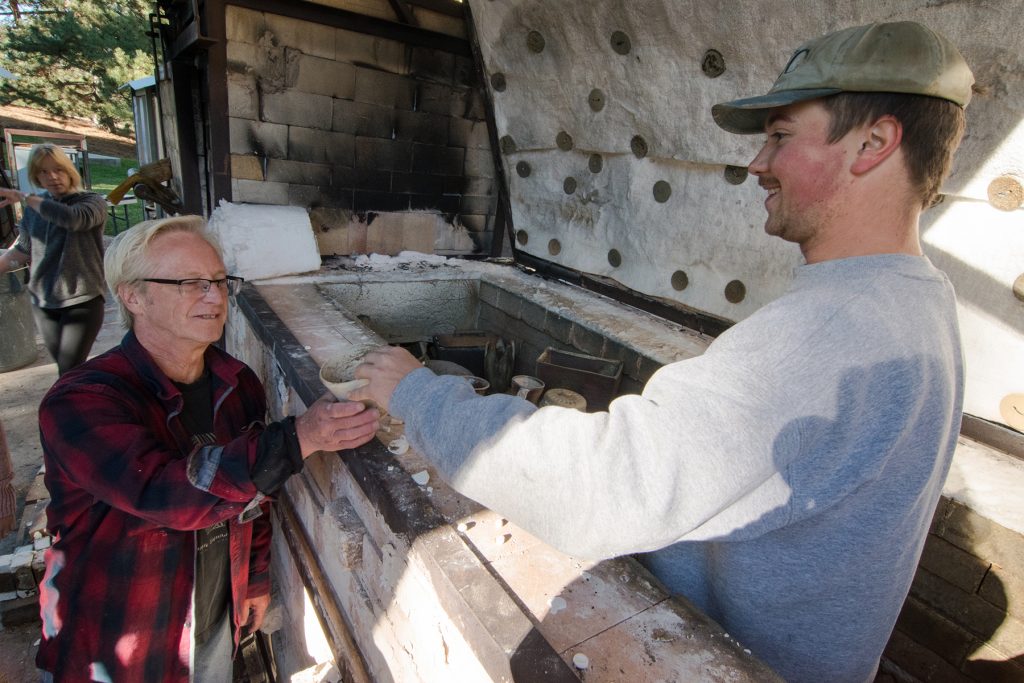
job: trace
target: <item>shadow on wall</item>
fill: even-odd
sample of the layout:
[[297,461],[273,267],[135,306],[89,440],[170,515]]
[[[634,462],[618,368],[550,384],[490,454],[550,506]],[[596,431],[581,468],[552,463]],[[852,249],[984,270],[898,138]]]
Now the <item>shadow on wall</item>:
[[960,503],[943,499],[939,505],[912,588],[886,649],[883,670],[899,681],[914,683],[939,680],[975,681],[979,683],[1024,682],[1024,655],[1019,654],[1020,623],[1009,613],[1014,602],[999,574],[1010,572],[995,562],[1011,560],[1022,542],[1019,536],[974,513]]

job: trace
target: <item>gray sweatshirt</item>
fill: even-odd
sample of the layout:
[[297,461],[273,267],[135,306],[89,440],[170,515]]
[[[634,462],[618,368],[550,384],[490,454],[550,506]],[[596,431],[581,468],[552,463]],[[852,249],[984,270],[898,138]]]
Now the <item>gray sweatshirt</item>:
[[90,192],[73,193],[56,199],[43,192],[44,200],[38,211],[27,209],[20,224],[19,235],[14,247],[31,258],[29,287],[34,302],[38,307],[52,309],[69,307],[104,295],[103,248],[102,238],[107,219],[107,206],[103,196]]
[[432,460],[453,487],[567,553],[599,559],[634,552],[673,591],[685,595],[791,682],[870,683],[910,584],[955,446],[961,419],[963,370],[954,296],[948,280],[923,257],[881,254],[801,266],[788,293],[721,335],[702,356],[663,367],[648,382],[642,394],[619,397],[605,413],[585,414],[555,406],[539,409],[511,396],[477,397],[466,382],[417,369],[399,383],[390,410],[404,421],[410,444]]

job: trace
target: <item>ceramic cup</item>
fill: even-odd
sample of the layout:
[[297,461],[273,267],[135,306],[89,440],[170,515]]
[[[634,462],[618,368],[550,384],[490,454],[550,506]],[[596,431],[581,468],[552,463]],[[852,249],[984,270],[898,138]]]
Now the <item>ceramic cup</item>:
[[536,405],[540,399],[545,387],[545,383],[536,377],[525,375],[517,375],[512,377],[511,382],[512,392],[517,396],[525,399]]
[[480,377],[468,375],[462,375],[463,378],[470,383],[476,393],[484,396],[490,387],[490,383],[485,379]]
[[558,388],[553,388],[545,392],[539,404],[540,407],[551,406],[556,406],[575,409],[585,412],[587,407],[586,399],[579,393],[568,389]]
[[[361,361],[362,353],[357,356],[348,355],[330,359],[322,365],[319,375],[323,385],[339,400],[348,400],[348,396],[351,392],[368,384],[368,380],[355,378],[353,374],[356,367]],[[370,407],[369,402],[363,401]]]

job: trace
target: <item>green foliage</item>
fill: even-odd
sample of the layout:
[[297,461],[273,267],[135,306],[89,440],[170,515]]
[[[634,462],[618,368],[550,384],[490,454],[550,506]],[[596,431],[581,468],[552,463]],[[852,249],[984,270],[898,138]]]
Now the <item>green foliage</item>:
[[110,131],[123,134],[131,131],[132,113],[129,90],[118,91],[125,83],[151,73],[153,69],[149,38],[145,35],[152,3],[146,0],[38,0],[31,2],[9,2],[0,1],[0,8],[16,10],[17,18],[6,18],[0,26],[0,63],[20,77],[16,80],[5,81],[0,92],[0,102],[41,108],[56,116],[88,118]]

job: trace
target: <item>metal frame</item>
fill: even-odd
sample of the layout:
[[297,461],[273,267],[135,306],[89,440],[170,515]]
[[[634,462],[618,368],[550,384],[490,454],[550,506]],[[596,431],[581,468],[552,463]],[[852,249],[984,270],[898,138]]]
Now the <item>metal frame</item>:
[[514,260],[516,255],[509,186],[505,171],[504,161],[499,142],[492,95],[486,80],[486,72],[470,5],[466,2],[464,8],[464,19],[473,55],[473,59],[483,97],[488,134],[498,191],[498,201],[494,217],[490,255],[495,258],[501,255],[504,235],[507,231],[510,246]]

